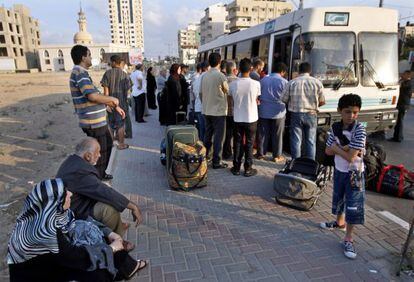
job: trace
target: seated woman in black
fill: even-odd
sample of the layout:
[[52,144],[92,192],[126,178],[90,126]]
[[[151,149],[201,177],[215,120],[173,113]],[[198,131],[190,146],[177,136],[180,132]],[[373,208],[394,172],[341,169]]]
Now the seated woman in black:
[[131,278],[134,274],[147,265],[146,261],[133,259],[125,250],[120,236],[98,222],[91,220],[86,221],[74,219],[70,210],[70,198],[72,193],[66,190],[61,179],[45,180],[36,185],[25,200],[23,210],[17,219],[16,225],[11,236],[8,247],[7,261],[9,265],[10,281],[84,281],[116,281]]

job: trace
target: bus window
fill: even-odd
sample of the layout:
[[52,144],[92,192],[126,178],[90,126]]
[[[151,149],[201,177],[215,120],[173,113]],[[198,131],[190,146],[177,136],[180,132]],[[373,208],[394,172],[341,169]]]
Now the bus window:
[[226,47],[228,46],[224,47],[224,59],[227,60],[228,58],[227,59],[228,51],[228,47]]
[[236,58],[237,45],[235,43],[232,48],[232,54],[231,59],[233,60],[237,59]]
[[269,41],[270,37],[268,36],[260,38],[260,42],[259,49],[258,57],[262,60],[267,64],[268,60],[269,48]]
[[237,48],[235,58],[238,62],[239,61],[244,58],[251,58],[251,48],[252,42],[249,40],[245,41],[244,41],[237,43]]
[[251,54],[252,58],[258,57],[259,56],[260,40],[261,39],[256,39],[252,41],[252,50]]
[[204,52],[203,61],[207,61],[208,57],[208,53],[206,52]]
[[279,37],[275,37],[274,41],[273,52],[272,62],[272,66],[275,66],[276,63],[281,62],[285,63],[288,67],[290,65],[290,61],[291,49],[292,38],[291,35],[284,35],[286,36]]
[[334,85],[343,79],[342,87],[355,86],[359,83],[356,75],[356,71],[354,46],[356,41],[354,33],[350,32],[330,32],[318,33],[307,33],[302,35],[302,44],[299,36],[296,38],[294,44],[292,68],[292,79],[298,71],[300,63],[303,61],[309,62],[312,67],[312,75],[320,80],[325,87],[334,87]]
[[226,48],[222,47],[220,48],[220,52],[219,52],[221,56],[221,57],[224,61],[225,57],[225,49]]
[[228,45],[230,46],[226,46],[226,60],[232,60],[234,59],[234,55],[233,50],[235,45],[231,46],[233,45]]

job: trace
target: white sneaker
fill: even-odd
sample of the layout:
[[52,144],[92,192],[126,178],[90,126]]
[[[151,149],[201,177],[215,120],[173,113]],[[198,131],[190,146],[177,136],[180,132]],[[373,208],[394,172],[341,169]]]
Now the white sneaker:
[[347,258],[351,259],[355,259],[357,256],[357,254],[354,247],[353,242],[349,241],[344,241],[343,244],[344,250],[344,254]]

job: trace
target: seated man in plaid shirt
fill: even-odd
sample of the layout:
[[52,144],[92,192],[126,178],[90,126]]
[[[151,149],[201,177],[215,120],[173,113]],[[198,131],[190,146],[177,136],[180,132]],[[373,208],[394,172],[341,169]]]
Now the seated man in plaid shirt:
[[[305,157],[315,159],[316,147],[317,114],[319,107],[325,104],[325,98],[323,94],[323,85],[319,80],[311,76],[311,64],[304,62],[299,65],[299,76],[296,78],[291,80],[286,86],[281,96],[281,100],[286,104],[291,115],[290,125],[291,151],[291,155],[293,159],[301,157]],[[303,134],[305,138],[305,155],[301,156],[301,149]]]

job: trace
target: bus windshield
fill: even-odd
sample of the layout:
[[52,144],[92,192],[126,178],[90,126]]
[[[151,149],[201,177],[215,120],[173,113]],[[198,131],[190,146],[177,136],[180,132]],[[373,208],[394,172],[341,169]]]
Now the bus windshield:
[[350,86],[356,86],[358,82],[356,75],[356,67],[354,55],[355,37],[354,33],[350,32],[336,33],[326,32],[328,33],[306,33],[302,35],[302,41],[299,36],[295,39],[294,50],[294,63],[293,67],[292,78],[297,76],[300,61],[305,61],[310,63],[312,67],[312,75],[320,80],[325,87],[334,87],[339,81],[343,87]]
[[376,82],[385,85],[398,85],[398,35],[393,33],[372,33],[364,32],[359,34],[360,53],[361,65],[361,75],[362,85],[367,86],[376,86]]

